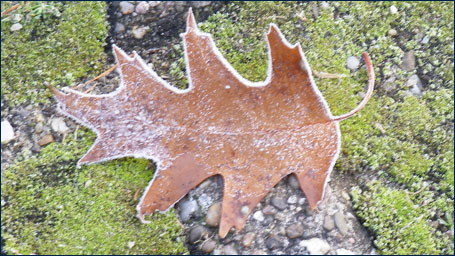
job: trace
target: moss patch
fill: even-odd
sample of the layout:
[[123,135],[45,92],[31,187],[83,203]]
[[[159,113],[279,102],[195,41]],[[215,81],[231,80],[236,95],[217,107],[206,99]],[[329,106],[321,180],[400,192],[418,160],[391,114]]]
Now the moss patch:
[[[316,83],[328,102],[334,115],[346,113],[355,107],[364,95],[367,77],[364,68],[353,73],[345,67],[348,56],[361,56],[362,52],[368,51],[375,67],[376,85],[374,96],[361,112],[340,124],[342,132],[342,154],[336,165],[337,170],[360,176],[362,172],[370,173],[383,181],[363,190],[357,187],[355,206],[361,218],[377,237],[376,244],[381,253],[453,253],[453,163],[454,116],[453,105],[454,96],[453,89],[453,43],[453,3],[368,2],[330,2],[326,9],[317,3],[260,2],[229,3],[223,10],[199,25],[201,30],[212,34],[221,52],[240,74],[249,80],[258,81],[265,79],[267,64],[265,35],[271,22],[276,23],[290,43],[300,42],[312,69],[329,73],[346,74],[347,78],[341,80],[315,79]],[[424,81],[422,97],[413,96],[405,82],[415,73]],[[413,50],[417,61],[415,70],[407,72],[401,66],[404,53]],[[182,58],[172,65],[172,74],[184,78],[184,60]],[[397,218],[390,222],[395,213],[388,213],[388,205],[393,209],[399,209]],[[175,46],[176,52],[182,56],[182,45]],[[393,4],[399,12],[391,15],[390,8]],[[397,30],[397,36],[391,36],[387,33],[392,29]],[[182,79],[178,87],[184,87],[186,82]],[[421,42],[425,36],[429,39],[428,43]],[[387,212],[380,216],[375,211]]]
[[[1,34],[2,45],[1,50],[1,90],[3,99],[8,101],[10,107],[23,103],[35,104],[48,102],[51,95],[45,84],[46,83],[57,87],[74,85],[80,78],[95,75],[103,69],[105,57],[103,48],[108,29],[105,14],[107,5],[103,2],[21,2],[21,7],[5,17],[2,17]],[[21,23],[23,27],[18,31],[10,32],[10,27],[17,22]],[[1,6],[2,11],[13,5],[13,2],[2,1]],[[19,22],[14,18],[19,17]]]
[[39,157],[33,157],[23,161],[19,158],[17,163],[2,172],[2,235],[5,240],[5,248],[9,253],[33,254],[181,254],[187,252],[182,243],[178,241],[182,231],[181,225],[177,223],[174,212],[152,215],[152,224],[141,224],[135,216],[135,204],[134,195],[140,187],[144,188],[153,175],[153,167],[149,167],[149,161],[141,159],[127,159],[112,161],[104,165],[98,164],[75,169],[75,163],[88,149],[94,138],[93,133],[79,132],[78,138],[74,139],[70,136],[62,143],[54,143],[43,149]]

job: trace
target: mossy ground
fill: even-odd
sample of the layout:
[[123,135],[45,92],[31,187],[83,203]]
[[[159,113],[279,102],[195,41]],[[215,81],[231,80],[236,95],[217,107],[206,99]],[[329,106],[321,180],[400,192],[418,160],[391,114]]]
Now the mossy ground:
[[[182,229],[172,210],[165,214],[153,215],[151,224],[141,224],[135,216],[135,209],[138,199],[134,199],[137,190],[145,187],[153,175],[154,169],[147,160],[123,159],[104,164],[85,166],[80,169],[75,168],[77,161],[94,141],[94,134],[85,129],[80,129],[75,133],[69,134],[63,141],[54,143],[42,149],[39,155],[32,155],[26,151],[15,157],[15,163],[1,170],[2,253],[17,254],[182,254],[188,252],[180,240]],[[6,17],[2,17],[2,82],[2,112],[5,101],[10,109],[16,106],[30,105],[36,108],[50,104],[50,93],[44,82],[56,86],[70,86],[80,79],[93,76],[101,71],[105,64],[104,44],[108,29],[106,21],[106,4],[102,2],[20,2],[21,7]],[[9,30],[18,14],[23,28],[15,33]],[[1,6],[2,11],[16,3],[2,1]]]
[[[373,175],[377,181],[366,185],[361,184],[353,191],[354,205],[358,214],[365,224],[376,236],[375,244],[383,254],[453,254],[453,217],[454,179],[453,122],[454,118],[453,31],[453,3],[397,2],[331,2],[325,10],[318,3],[251,2],[232,4],[200,25],[201,30],[212,34],[218,47],[227,60],[247,79],[257,81],[265,79],[267,66],[266,45],[264,37],[270,22],[276,23],[290,43],[300,43],[313,70],[349,75],[343,80],[315,79],[316,83],[328,102],[334,115],[346,113],[355,107],[360,101],[366,85],[366,71],[362,70],[352,73],[345,67],[347,56],[361,56],[362,52],[368,51],[375,67],[376,87],[374,95],[365,108],[355,116],[341,123],[342,139],[342,153],[335,169],[359,177],[365,172]],[[407,78],[417,73],[424,83],[423,95],[419,97],[412,95],[406,85]],[[408,72],[400,68],[404,52],[414,50],[417,61],[415,70]],[[173,74],[183,78],[184,62],[182,58],[173,65]],[[385,88],[385,81],[393,77],[392,90]],[[395,29],[399,34],[394,37],[388,35],[389,29]],[[431,39],[427,44],[420,43],[425,35]],[[399,11],[391,15],[390,8],[393,4]],[[314,6],[319,6],[317,18],[314,11]],[[179,86],[186,86],[183,81]]]
[[[290,43],[300,42],[310,65],[314,70],[349,75],[343,80],[314,79],[328,102],[334,115],[343,114],[355,107],[362,98],[367,78],[364,69],[352,73],[344,66],[348,56],[361,56],[362,51],[368,51],[375,67],[376,89],[372,99],[360,113],[340,124],[342,132],[342,152],[335,169],[360,178],[366,172],[376,180],[353,188],[352,195],[357,214],[376,237],[375,243],[382,254],[453,254],[453,200],[454,196],[453,95],[453,36],[454,4],[450,2],[330,2],[328,8],[318,8],[318,15],[314,15],[313,6],[321,3],[261,2],[232,3],[200,25],[201,30],[211,33],[222,53],[245,78],[256,81],[264,79],[267,66],[265,35],[270,22],[276,23]],[[171,215],[157,215],[155,225],[140,225],[134,218],[134,191],[152,177],[146,161],[128,159],[74,169],[75,162],[93,141],[93,134],[84,132],[75,139],[69,138],[62,143],[52,144],[37,157],[26,160],[18,159],[15,165],[2,171],[2,236],[8,251],[23,249],[22,253],[156,253],[173,253],[185,252],[180,244],[174,242],[180,230]],[[14,47],[35,52],[34,47],[22,48],[32,30],[17,33],[18,43],[3,50],[8,41],[3,39],[5,35],[10,35],[8,21],[2,21],[2,94],[12,104],[47,101],[49,95],[42,83],[48,79],[51,84],[71,84],[89,70],[94,72],[102,59],[101,43],[94,45],[90,63],[70,62],[78,54],[60,56],[58,63],[38,59],[37,68],[27,62],[23,73],[14,64],[24,61],[17,56],[15,62],[6,62],[5,56],[15,57]],[[424,82],[423,95],[418,98],[409,92],[406,81],[412,74],[418,74]],[[404,52],[414,50],[417,61],[415,71],[408,72],[400,68]],[[183,57],[172,66],[172,75],[181,79],[177,86],[185,87],[184,62]],[[53,42],[64,50],[67,44],[77,40],[72,31],[69,36],[59,37]],[[63,68],[57,73],[55,67],[68,64],[81,71],[72,71],[72,81]],[[78,36],[92,36],[91,41],[100,31],[78,32]],[[177,56],[183,56],[181,43],[173,48]],[[55,4],[61,9],[62,17],[49,19],[56,22],[62,19],[65,5]],[[393,77],[392,89],[386,89],[385,81]],[[431,39],[426,45],[421,43],[422,34]],[[398,30],[395,38],[387,35],[390,29]],[[393,4],[399,11],[392,15],[389,9]],[[129,251],[127,243],[134,240],[135,244]],[[43,33],[54,26],[43,26]],[[4,73],[10,79],[4,82]],[[86,3],[98,6],[102,3]]]

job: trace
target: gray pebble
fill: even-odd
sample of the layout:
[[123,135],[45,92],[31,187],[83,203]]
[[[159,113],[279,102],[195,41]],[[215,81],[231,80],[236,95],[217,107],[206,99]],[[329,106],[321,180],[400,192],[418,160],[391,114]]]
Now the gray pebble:
[[341,211],[337,211],[334,216],[335,224],[338,229],[339,230],[341,234],[345,235],[348,234],[348,227],[344,216],[342,212]]
[[210,207],[207,212],[206,218],[205,220],[207,225],[212,227],[216,227],[219,225],[221,216],[221,203],[219,202],[217,202]]
[[123,14],[127,15],[125,14],[131,14],[134,10],[134,5],[126,1],[122,1],[121,3],[120,1],[119,7],[120,5],[120,10]]
[[243,237],[242,241],[242,245],[245,247],[250,247],[252,244],[256,235],[254,232],[250,232],[246,234]]
[[227,245],[225,245],[221,250],[221,254],[224,255],[238,255],[238,253],[234,246],[231,244]]
[[180,203],[179,202],[180,212],[180,217],[183,222],[187,222],[190,218],[192,214],[198,210],[198,205],[196,201],[192,200],[185,200]]
[[43,124],[40,122],[41,123],[37,123],[35,127],[35,133],[40,134],[43,130]]
[[295,175],[289,175],[287,181],[288,185],[292,188],[294,189],[298,189],[299,188],[299,184],[298,180]]
[[1,122],[1,143],[7,143],[14,139],[15,137],[14,130],[9,121],[6,120]]
[[65,133],[69,131],[69,129],[66,124],[63,118],[55,118],[51,120],[51,126],[54,131],[60,133]]
[[326,230],[330,231],[334,229],[335,224],[333,219],[332,216],[328,215],[327,214],[324,218],[324,221],[323,226]]
[[10,28],[10,31],[15,32],[13,31],[17,31],[21,29],[22,29],[23,26],[19,23],[17,23],[13,24]]
[[142,1],[137,4],[135,9],[136,13],[140,14],[144,14],[147,13],[150,7],[150,6],[147,2],[143,1]]
[[273,206],[269,205],[266,205],[262,210],[262,212],[266,215],[272,215],[276,214],[276,210]]
[[402,60],[402,67],[404,70],[409,72],[414,70],[415,68],[415,58],[414,51],[412,50],[410,51],[405,53]]
[[208,239],[202,243],[200,249],[205,253],[210,253],[214,250],[216,246],[216,242],[215,241],[211,239]]
[[117,33],[121,33],[125,31],[125,26],[121,23],[117,22],[115,23],[114,32]]
[[276,236],[272,235],[268,237],[265,242],[266,247],[270,250],[273,250],[278,248],[282,246],[281,245],[280,241]]
[[192,228],[189,234],[189,241],[191,244],[195,244],[196,242],[200,240],[204,237],[208,236],[208,231],[205,227],[201,226],[197,226],[193,228]]
[[281,197],[273,197],[271,200],[272,205],[281,210],[284,210],[287,206],[287,204],[285,199]]
[[304,228],[302,224],[300,223],[294,223],[287,227],[286,232],[287,237],[293,239],[302,236],[304,232]]
[[358,58],[354,56],[351,56],[347,58],[346,66],[351,70],[356,70],[359,66],[360,62]]
[[421,96],[422,92],[420,91],[424,88],[423,87],[422,83],[419,77],[415,74],[408,78],[406,84],[408,87],[412,87],[410,92],[416,96]]

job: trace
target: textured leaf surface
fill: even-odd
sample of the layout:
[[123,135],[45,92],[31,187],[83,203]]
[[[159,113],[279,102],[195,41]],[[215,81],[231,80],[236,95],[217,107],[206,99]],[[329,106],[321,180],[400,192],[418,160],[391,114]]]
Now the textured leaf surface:
[[224,238],[231,228],[242,229],[249,215],[262,198],[283,178],[291,173],[296,175],[312,210],[323,195],[325,186],[339,152],[340,142],[339,121],[352,115],[364,105],[372,93],[374,80],[370,63],[365,54],[369,72],[370,87],[364,100],[356,109],[341,117],[333,117],[325,101],[313,81],[310,68],[299,45],[291,46],[283,37],[276,26],[272,24],[267,35],[269,50],[269,67],[267,79],[263,82],[253,83],[241,77],[219,53],[210,35],[200,32],[190,10],[188,18],[187,30],[183,35],[189,85],[187,90],[179,90],[168,84],[149,68],[136,53],[132,59],[117,47],[113,46],[121,77],[121,84],[116,91],[105,95],[90,95],[67,89],[67,94],[52,89],[62,112],[97,132],[97,141],[78,164],[93,163],[128,156],[152,159],[157,162],[157,171],[137,206],[138,215],[143,221],[143,216],[156,210],[165,211],[205,179],[214,175],[222,175],[224,183],[220,236]]

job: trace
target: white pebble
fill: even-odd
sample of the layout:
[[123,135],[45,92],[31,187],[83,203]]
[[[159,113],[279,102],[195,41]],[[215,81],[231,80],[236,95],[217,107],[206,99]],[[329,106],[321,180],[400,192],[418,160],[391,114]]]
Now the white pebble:
[[69,129],[66,124],[63,118],[56,118],[51,121],[51,126],[54,131],[61,133],[66,133]]
[[355,255],[357,254],[352,251],[342,248],[336,250],[337,255]]
[[311,255],[322,255],[327,253],[330,249],[330,245],[325,241],[321,239],[317,238],[312,238],[312,239],[300,241],[299,246],[304,247],[309,251]]
[[264,221],[264,219],[265,219],[263,214],[262,211],[257,211],[253,214],[253,218],[256,220],[260,222]]
[[392,14],[396,14],[398,11],[398,9],[393,5],[391,6],[390,7],[390,13]]
[[138,3],[135,9],[137,14],[143,14],[147,13],[150,7],[148,3],[144,1],[142,1]]
[[298,199],[296,195],[292,195],[288,198],[287,203],[292,204],[293,204],[297,203]]
[[140,28],[134,27],[132,32],[134,37],[137,39],[142,39],[148,30],[149,28],[148,26],[146,27],[138,27]]
[[351,70],[356,70],[359,66],[360,62],[358,58],[354,56],[351,56],[347,58],[347,64],[346,62],[347,67]]
[[329,3],[325,1],[324,0],[321,4],[321,8],[324,9],[328,9],[329,7]]
[[13,24],[10,28],[10,31],[15,32],[13,31],[17,31],[21,29],[22,29],[23,26],[19,23],[17,23]]
[[128,248],[131,249],[135,244],[135,242],[133,241],[129,242],[128,243]]
[[429,42],[430,38],[427,36],[426,36],[422,39],[421,43],[423,44],[427,44]]
[[7,143],[15,138],[15,136],[13,128],[9,122],[7,121],[2,121],[1,124],[1,143]]
[[123,1],[119,4],[121,12],[126,15],[127,14],[131,14],[134,10],[134,5],[126,1]]

